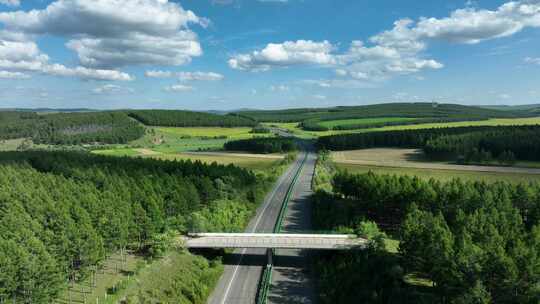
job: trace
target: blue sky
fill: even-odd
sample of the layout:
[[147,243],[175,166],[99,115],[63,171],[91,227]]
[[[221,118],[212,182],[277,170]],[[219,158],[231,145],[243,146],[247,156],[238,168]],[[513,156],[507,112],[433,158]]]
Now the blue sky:
[[380,102],[433,101],[472,104],[521,104],[540,103],[540,1],[442,1],[279,0],[186,0],[178,1],[156,0],[0,0],[0,107],[129,108],[214,109],[312,107],[371,104]]

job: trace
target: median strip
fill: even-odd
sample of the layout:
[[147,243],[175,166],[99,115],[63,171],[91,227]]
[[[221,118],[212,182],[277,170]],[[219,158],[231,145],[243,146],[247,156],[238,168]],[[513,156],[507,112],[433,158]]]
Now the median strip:
[[[268,292],[270,287],[272,275],[273,263],[273,257],[275,253],[274,249],[268,249],[268,262],[264,270],[260,281],[257,299],[257,304],[266,304]],[[288,189],[280,210],[276,224],[273,230],[274,233],[280,233],[284,217],[286,213],[291,196],[294,189],[304,166],[307,160],[308,154],[307,152],[295,175]]]

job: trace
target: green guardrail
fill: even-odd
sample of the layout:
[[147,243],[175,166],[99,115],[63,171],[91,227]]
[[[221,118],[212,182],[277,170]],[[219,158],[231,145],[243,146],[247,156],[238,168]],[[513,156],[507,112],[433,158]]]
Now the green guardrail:
[[[273,230],[274,233],[280,233],[284,217],[285,216],[292,193],[296,185],[303,168],[308,158],[307,152],[295,175],[292,182],[288,189],[280,210],[276,224]],[[269,291],[272,275],[273,264],[270,258],[270,260],[263,272],[261,277],[257,299],[257,304],[266,304],[268,292]],[[268,249],[271,250],[270,255],[273,256],[275,255],[275,249]]]

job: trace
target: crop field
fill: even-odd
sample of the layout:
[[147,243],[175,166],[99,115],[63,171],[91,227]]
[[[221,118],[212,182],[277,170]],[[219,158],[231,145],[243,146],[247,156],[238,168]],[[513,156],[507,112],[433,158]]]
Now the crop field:
[[419,118],[395,117],[381,117],[379,118],[370,118],[348,119],[342,120],[320,121],[319,125],[332,129],[332,128],[340,126],[344,127],[348,126],[365,125],[381,123],[389,123],[408,122],[413,121]]
[[96,150],[92,152],[96,154],[121,157],[125,156],[132,157],[148,157],[165,160],[185,160],[200,161],[204,163],[216,163],[226,165],[233,164],[243,168],[255,170],[265,170],[270,169],[276,166],[276,163],[283,159],[284,155],[263,155],[247,154],[225,153],[192,153],[188,152],[180,153],[164,153],[149,149],[119,148],[120,149]]
[[453,127],[478,126],[490,126],[535,125],[540,125],[540,117],[532,117],[530,118],[500,118],[477,121],[451,122],[445,123],[428,123],[411,125],[393,126],[355,130],[334,130],[317,132],[315,131],[308,131],[302,130],[297,122],[289,123],[278,123],[270,122],[264,124],[270,126],[274,126],[285,129],[299,137],[308,139],[331,135],[341,134],[360,133],[378,131],[405,130]]
[[500,181],[504,181],[514,183],[519,183],[540,182],[540,174],[534,174],[510,173],[488,172],[466,171],[434,169],[410,168],[372,166],[340,163],[336,163],[336,166],[340,169],[347,170],[352,173],[363,173],[372,172],[380,174],[402,175],[417,176],[420,178],[427,179],[433,178],[443,181],[447,181],[458,178],[468,181],[482,181],[492,183]]

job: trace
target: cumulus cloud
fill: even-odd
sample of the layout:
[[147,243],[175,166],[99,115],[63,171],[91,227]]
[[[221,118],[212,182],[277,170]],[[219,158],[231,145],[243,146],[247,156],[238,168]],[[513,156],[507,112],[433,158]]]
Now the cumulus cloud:
[[219,81],[224,79],[224,76],[221,74],[213,72],[202,72],[198,71],[194,72],[176,72],[166,71],[153,70],[145,72],[145,76],[151,78],[168,78],[177,77],[181,81]]
[[24,73],[19,72],[1,71],[0,72],[0,78],[5,79],[26,79],[30,78],[30,76]]
[[71,68],[60,64],[54,64],[49,62],[49,57],[41,52],[35,42],[25,40],[25,35],[12,35],[4,32],[0,34],[0,69],[6,70],[12,73],[31,72],[36,72],[56,76],[78,77],[82,79],[101,80],[115,80],[126,81],[133,80],[133,77],[126,73],[115,70],[93,69],[80,66]]
[[191,86],[180,84],[176,84],[174,85],[173,85],[165,87],[165,91],[172,92],[178,92],[191,91],[195,89]]
[[20,5],[20,1],[18,0],[0,0],[0,4],[3,4],[9,6],[18,6]]
[[525,63],[536,64],[536,65],[540,65],[540,57],[536,58],[530,57],[526,57],[524,60]]
[[70,39],[66,46],[77,53],[81,64],[86,67],[108,69],[132,65],[181,65],[191,61],[191,57],[200,56],[202,52],[197,35],[188,28],[189,24],[196,24],[206,27],[210,23],[207,19],[199,17],[191,11],[183,9],[179,4],[165,0],[56,0],[42,10],[8,12],[0,13],[0,21],[6,30],[34,35],[49,34]]
[[[366,42],[353,40],[347,50],[338,54],[337,48],[327,41],[320,42],[300,40],[295,42],[271,43],[264,48],[250,53],[238,54],[229,59],[229,66],[234,69],[252,71],[267,71],[273,68],[286,67],[308,64],[333,67],[337,76],[346,79],[360,82],[384,80],[399,75],[403,75],[444,68],[443,64],[432,58],[425,58],[424,52],[432,41],[437,40],[451,43],[474,44],[487,40],[510,36],[528,27],[540,27],[540,1],[510,1],[493,10],[477,9],[471,6],[453,11],[447,18],[422,18],[418,20],[402,19],[396,21],[393,28],[371,37]],[[536,63],[533,57],[527,63]]]
[[330,65],[335,64],[335,58],[331,53],[335,47],[330,42],[326,41],[317,42],[309,40],[300,40],[296,41],[287,41],[283,43],[277,44],[272,43],[267,45],[264,49],[247,54],[239,54],[230,59],[228,63],[231,68],[240,70],[257,71],[266,71],[277,66],[285,67],[293,65],[307,65],[311,64],[320,65]]

